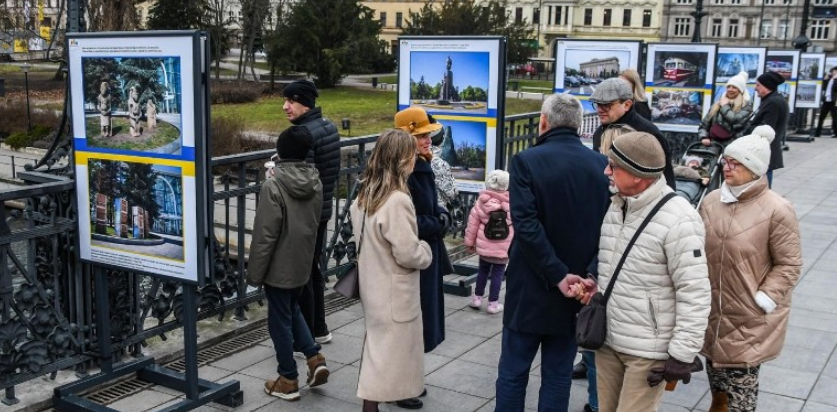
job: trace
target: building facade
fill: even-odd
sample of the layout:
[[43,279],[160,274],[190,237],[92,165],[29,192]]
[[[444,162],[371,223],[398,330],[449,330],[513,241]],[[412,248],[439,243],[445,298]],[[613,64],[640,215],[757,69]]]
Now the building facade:
[[[791,49],[793,40],[800,35],[802,28],[802,19],[804,0],[703,0],[703,8],[708,14],[704,17],[700,29],[695,26],[694,18],[689,14],[695,10],[696,0],[665,0],[663,28],[663,40],[673,42],[690,42],[694,30],[699,30],[703,42],[717,43],[722,46],[760,46],[778,49]],[[833,52],[837,50],[835,46],[835,19],[809,17],[806,33],[811,41],[810,51]],[[814,16],[813,10],[818,7],[833,7],[837,4],[836,0],[810,0],[811,9],[809,16]]]
[[402,33],[408,22],[414,14],[420,13],[425,4],[429,3],[435,7],[441,7],[441,1],[425,0],[377,0],[373,1],[361,1],[361,4],[373,10],[373,15],[377,17],[381,23],[382,29],[378,37],[389,45],[388,49],[393,55],[397,55],[398,51],[398,38]]
[[[36,53],[30,58],[43,58],[42,53],[56,34],[55,29],[59,18],[63,18],[58,26],[63,27],[65,14],[60,12],[61,0],[0,0],[0,40],[0,54],[25,53]],[[24,59],[28,57],[21,55]]]
[[652,41],[660,41],[662,14],[662,2],[657,0],[626,0],[622,1],[604,0],[512,0],[507,3],[507,10],[514,19],[519,22],[525,21],[533,24],[540,48],[539,57],[550,57],[554,56],[555,42],[560,39],[570,38],[601,39],[605,40],[620,39]]

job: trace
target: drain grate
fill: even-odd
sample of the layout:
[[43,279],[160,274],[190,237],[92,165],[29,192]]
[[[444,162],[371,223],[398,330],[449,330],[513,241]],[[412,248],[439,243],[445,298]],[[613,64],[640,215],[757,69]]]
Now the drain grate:
[[[252,347],[269,338],[269,334],[266,324],[266,320],[263,320],[264,325],[225,341],[198,350],[198,367],[203,366],[233,354]],[[154,385],[134,377],[108,386],[85,395],[84,397],[101,405],[109,404],[142,391]],[[357,300],[346,298],[335,293],[325,297],[325,314],[328,315],[337,312],[359,302]],[[185,362],[183,358],[166,364],[166,367],[179,372],[185,372]],[[50,412],[55,410],[50,408]]]

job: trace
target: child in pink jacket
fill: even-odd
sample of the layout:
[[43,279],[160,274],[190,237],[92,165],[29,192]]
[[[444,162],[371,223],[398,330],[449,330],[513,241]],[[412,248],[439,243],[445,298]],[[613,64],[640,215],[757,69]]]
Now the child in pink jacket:
[[[464,243],[472,254],[476,252],[479,256],[479,267],[475,290],[470,306],[476,309],[481,308],[486,285],[490,276],[489,304],[487,310],[491,315],[503,311],[503,305],[498,302],[501,287],[508,258],[509,247],[513,237],[513,232],[509,202],[509,173],[498,169],[489,173],[486,180],[486,189],[482,190],[470,213],[464,239]],[[491,213],[497,211],[505,211],[505,225],[500,225],[499,230],[496,224],[497,218],[488,235],[496,238],[491,240],[486,233],[486,225],[489,224]]]

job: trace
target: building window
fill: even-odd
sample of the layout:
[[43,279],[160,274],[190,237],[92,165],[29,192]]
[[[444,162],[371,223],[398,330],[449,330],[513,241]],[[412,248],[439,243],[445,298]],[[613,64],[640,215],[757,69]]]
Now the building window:
[[396,27],[401,28],[403,27],[403,13],[401,12],[396,12]]
[[810,35],[811,40],[825,40],[829,39],[830,29],[830,21],[826,19],[818,19],[814,20],[811,20],[810,27]]
[[793,4],[793,0],[783,0],[783,4],[786,5],[791,5]]
[[386,23],[387,17],[387,13],[385,12],[380,12],[380,15],[379,20],[382,27],[386,27],[387,25],[387,21]]
[[711,37],[721,37],[722,35],[722,23],[723,23],[722,19],[717,19],[717,18],[712,20],[711,31]]
[[522,7],[516,7],[515,10],[515,23],[517,24],[521,24],[523,19],[523,11]]
[[533,15],[532,20],[534,24],[540,24],[540,8],[534,8],[533,11]]
[[788,38],[789,34],[790,28],[789,20],[785,19],[783,19],[779,21],[777,36],[780,40],[784,40]]
[[674,32],[674,36],[679,36],[686,37],[690,35],[691,18],[675,18]]
[[693,0],[676,0],[676,4],[681,4],[688,5],[693,3]]
[[624,9],[623,12],[623,20],[622,25],[626,27],[627,27],[631,25],[631,9]]
[[713,4],[718,5],[723,5],[725,2],[725,0],[714,0],[713,3]]
[[827,6],[834,5],[834,0],[814,0],[814,2],[813,2],[815,6]]
[[763,0],[763,3],[766,5],[772,5],[776,4],[775,1],[776,0]]
[[585,9],[584,10],[584,25],[588,26],[592,25],[593,9],[587,8]]
[[652,10],[648,9],[644,9],[646,10],[643,10],[643,20],[642,27],[650,27],[651,25],[651,16]]
[[603,25],[605,26],[609,26],[611,25],[612,13],[612,9],[604,9],[603,16]]
[[730,19],[729,21],[728,36],[730,38],[734,38],[738,37],[739,29],[739,20],[737,19]]
[[768,39],[771,37],[772,33],[772,21],[768,20],[762,20],[761,24],[760,37],[760,38],[764,39]]
[[730,0],[730,4],[733,5],[742,5],[741,0]]
[[560,6],[556,7],[555,8],[555,13],[554,24],[559,25],[561,24],[562,12],[563,8]]

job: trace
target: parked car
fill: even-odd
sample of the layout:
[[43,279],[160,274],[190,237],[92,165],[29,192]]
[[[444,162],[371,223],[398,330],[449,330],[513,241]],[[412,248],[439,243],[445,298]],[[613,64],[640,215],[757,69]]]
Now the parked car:
[[564,86],[574,87],[578,87],[582,85],[579,79],[573,76],[565,75],[564,80]]
[[533,64],[529,63],[530,64],[510,64],[506,67],[512,74],[519,75],[537,75],[537,68]]

